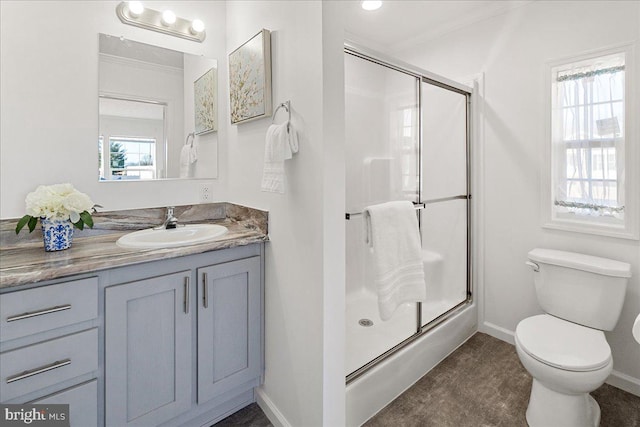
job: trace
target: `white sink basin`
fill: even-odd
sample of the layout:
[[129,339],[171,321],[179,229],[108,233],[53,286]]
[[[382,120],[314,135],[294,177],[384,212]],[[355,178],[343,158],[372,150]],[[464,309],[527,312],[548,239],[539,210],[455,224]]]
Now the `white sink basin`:
[[183,246],[207,242],[215,239],[227,233],[228,229],[224,226],[212,224],[193,224],[189,225],[179,225],[174,229],[147,229],[129,233],[119,238],[116,243],[120,247],[132,249],[142,249],[167,248]]

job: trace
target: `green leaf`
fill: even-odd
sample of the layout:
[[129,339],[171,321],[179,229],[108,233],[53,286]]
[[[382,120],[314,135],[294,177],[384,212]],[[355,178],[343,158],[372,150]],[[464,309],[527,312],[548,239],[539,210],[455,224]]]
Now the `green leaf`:
[[35,228],[37,224],[38,220],[38,218],[36,217],[31,217],[28,222],[29,233],[30,232],[32,232]]
[[83,211],[80,215],[81,219],[88,227],[93,228],[94,223],[92,217],[90,213],[86,211]]
[[16,227],[15,231],[17,235],[25,225],[29,222],[32,217],[33,216],[28,215],[24,215],[18,222],[16,226]]
[[79,229],[82,230],[84,229],[84,223],[82,219],[81,219],[74,223],[73,224],[74,226]]

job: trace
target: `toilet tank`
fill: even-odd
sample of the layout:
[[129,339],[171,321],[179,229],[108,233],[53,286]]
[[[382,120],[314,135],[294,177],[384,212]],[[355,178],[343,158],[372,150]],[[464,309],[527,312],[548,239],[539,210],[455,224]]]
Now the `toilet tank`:
[[627,283],[631,275],[630,264],[618,261],[576,253],[547,249],[537,248],[529,252],[528,257],[530,261],[538,265],[538,270],[534,274],[535,289],[539,303],[544,311],[555,316],[569,321],[600,330],[612,330],[617,322],[624,302]]

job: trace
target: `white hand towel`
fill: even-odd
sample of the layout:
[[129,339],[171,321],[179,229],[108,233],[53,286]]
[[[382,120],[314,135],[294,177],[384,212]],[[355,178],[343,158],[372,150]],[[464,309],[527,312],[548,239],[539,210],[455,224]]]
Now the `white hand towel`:
[[191,164],[189,160],[190,150],[190,146],[186,145],[182,147],[180,155],[180,178],[188,178],[190,174],[190,169]]
[[194,164],[197,160],[197,147],[195,143],[187,144],[182,147],[180,155],[180,178],[188,178],[193,177],[194,171]]
[[402,303],[422,301],[426,301],[426,286],[422,258],[420,237],[417,218],[413,204],[407,201],[397,201],[369,206],[364,211],[367,241],[371,249],[373,258],[375,282],[378,293],[378,304],[381,320],[388,320]]
[[191,164],[195,163],[198,159],[198,147],[197,149],[198,143],[195,141],[193,141],[190,147],[189,154],[189,161]]
[[284,193],[285,191],[285,177],[284,160],[292,158],[292,154],[298,152],[298,140],[297,133],[291,125],[287,129],[287,123],[277,125],[272,125],[268,128],[265,140],[265,148],[264,165],[261,189],[262,191]]

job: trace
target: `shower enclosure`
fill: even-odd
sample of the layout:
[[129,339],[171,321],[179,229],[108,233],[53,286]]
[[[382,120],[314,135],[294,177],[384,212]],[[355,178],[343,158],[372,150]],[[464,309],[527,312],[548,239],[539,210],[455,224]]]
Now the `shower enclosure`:
[[[346,251],[347,255],[346,306],[346,332],[347,340],[346,377],[349,384],[412,343],[420,340],[437,325],[444,323],[472,303],[471,270],[470,144],[469,134],[471,93],[461,85],[452,85],[449,81],[392,64],[347,47],[345,51],[346,166]],[[369,251],[364,239],[364,218],[361,213],[366,206],[394,200],[406,200],[414,203],[420,227],[427,301],[404,303],[387,322],[380,319]]]

